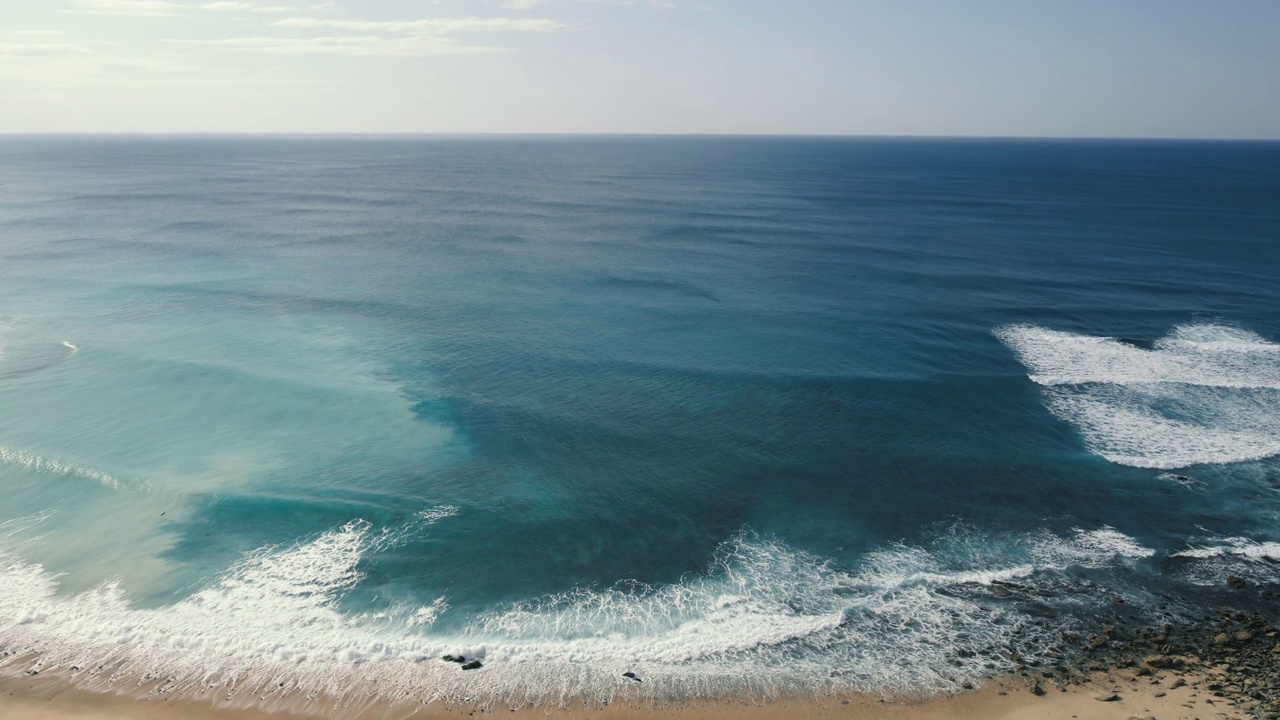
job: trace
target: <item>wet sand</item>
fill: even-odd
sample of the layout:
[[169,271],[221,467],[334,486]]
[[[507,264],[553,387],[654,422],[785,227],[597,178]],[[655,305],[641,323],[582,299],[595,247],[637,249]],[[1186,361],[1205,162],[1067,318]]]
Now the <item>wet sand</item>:
[[519,720],[545,719],[658,720],[675,717],[685,720],[773,720],[803,718],[853,718],[871,720],[934,720],[972,718],[976,720],[1030,720],[1069,719],[1126,720],[1132,718],[1170,720],[1249,717],[1207,689],[1219,676],[1219,670],[1188,672],[1163,671],[1147,674],[1140,668],[1100,673],[1061,687],[1040,682],[1040,693],[1032,691],[1037,681],[1020,678],[994,682],[970,692],[914,702],[885,702],[870,696],[804,700],[695,702],[654,707],[623,704],[559,708],[481,709],[462,706],[384,706],[359,709],[316,706],[270,710],[216,706],[212,700],[159,698],[136,699],[122,695],[84,691],[56,678],[13,678],[0,680],[0,718],[7,720],[167,720],[176,718],[196,720],[371,720],[375,718],[418,718],[503,717]]

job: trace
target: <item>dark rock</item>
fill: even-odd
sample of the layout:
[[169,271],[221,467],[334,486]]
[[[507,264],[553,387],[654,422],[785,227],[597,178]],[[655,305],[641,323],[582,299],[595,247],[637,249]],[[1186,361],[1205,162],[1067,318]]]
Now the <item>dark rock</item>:
[[1144,659],[1144,664],[1151,668],[1160,669],[1179,669],[1183,667],[1184,663],[1181,659],[1164,655],[1153,655]]
[[623,677],[627,678],[636,682],[642,682],[644,681],[640,678],[633,672],[628,671],[628,672],[623,673]]
[[1037,696],[1044,696],[1046,693],[1042,686],[1039,682],[1036,682],[1031,689],[1032,693]]
[[472,670],[479,669],[483,666],[481,662],[477,660],[472,661],[464,664],[461,667],[462,670]]

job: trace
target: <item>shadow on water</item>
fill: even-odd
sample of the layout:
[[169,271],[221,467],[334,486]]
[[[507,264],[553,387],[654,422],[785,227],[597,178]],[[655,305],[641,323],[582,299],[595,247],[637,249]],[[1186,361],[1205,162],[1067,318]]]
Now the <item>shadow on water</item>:
[[79,347],[72,343],[65,341],[58,343],[47,342],[35,343],[25,343],[14,346],[0,346],[0,380],[15,379],[48,369],[67,361],[79,352]]

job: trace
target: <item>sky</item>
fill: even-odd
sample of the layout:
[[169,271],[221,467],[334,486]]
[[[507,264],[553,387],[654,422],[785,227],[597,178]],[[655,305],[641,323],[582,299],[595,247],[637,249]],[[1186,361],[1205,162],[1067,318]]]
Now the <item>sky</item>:
[[0,0],[0,132],[281,133],[672,133],[1280,138],[1280,0],[460,0]]

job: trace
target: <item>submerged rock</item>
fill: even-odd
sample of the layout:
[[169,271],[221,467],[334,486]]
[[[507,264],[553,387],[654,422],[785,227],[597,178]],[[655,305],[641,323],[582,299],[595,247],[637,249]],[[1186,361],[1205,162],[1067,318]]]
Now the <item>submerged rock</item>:
[[1228,585],[1234,588],[1241,588],[1245,587],[1246,583],[1244,579],[1237,576],[1229,576],[1226,581]]
[[482,663],[478,660],[474,660],[464,664],[461,667],[462,670],[472,670],[479,669],[483,667]]

